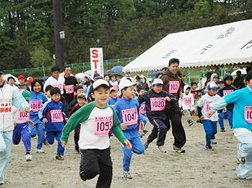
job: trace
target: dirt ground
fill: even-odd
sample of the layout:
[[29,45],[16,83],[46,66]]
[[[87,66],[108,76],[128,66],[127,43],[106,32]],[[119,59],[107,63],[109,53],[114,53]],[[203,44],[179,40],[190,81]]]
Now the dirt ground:
[[[243,188],[252,187],[252,181],[248,180],[240,180],[236,178],[235,170],[237,161],[236,158],[236,140],[226,122],[226,128],[227,132],[217,132],[217,144],[213,146],[214,151],[208,151],[204,149],[205,141],[205,135],[202,125],[197,123],[190,127],[183,120],[187,138],[187,142],[185,146],[186,152],[182,154],[175,153],[172,149],[173,138],[170,130],[167,136],[166,145],[167,153],[160,153],[153,142],[143,155],[133,155],[131,170],[132,180],[126,180],[122,178],[122,153],[120,144],[113,136],[111,140],[111,149],[113,164],[113,179],[111,187],[116,188],[148,188],[156,187],[160,188],[171,187],[190,187],[233,188]],[[24,151],[24,147],[22,143],[17,146],[13,146],[11,160],[5,176],[6,184],[0,187],[13,188],[28,188],[33,187],[38,188],[42,187],[55,188],[68,188],[95,187],[97,178],[84,182],[79,178],[78,171],[80,159],[80,155],[74,151],[73,138],[72,134],[67,149],[64,162],[55,160],[56,145],[44,146],[45,154],[39,154],[35,153],[35,144],[36,140],[32,138],[32,153],[33,159],[30,163],[25,161]],[[151,131],[151,126],[147,123],[147,130]],[[142,138],[145,141],[147,137]]]

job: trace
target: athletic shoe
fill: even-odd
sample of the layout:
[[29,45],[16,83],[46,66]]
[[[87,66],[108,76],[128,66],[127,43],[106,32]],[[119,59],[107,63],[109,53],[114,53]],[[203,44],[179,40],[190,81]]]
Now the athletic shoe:
[[58,160],[64,160],[64,157],[62,156],[63,155],[57,154],[55,158]]
[[189,120],[188,122],[189,126],[192,126],[194,124],[192,120]]
[[163,145],[162,146],[158,146],[159,151],[163,153],[166,153],[166,151]]
[[174,150],[178,153],[185,153],[185,150],[181,148],[174,146],[173,145],[173,150]]
[[4,180],[0,180],[0,185],[1,185],[5,184]]
[[252,176],[248,175],[244,178],[237,177],[240,179],[245,180],[252,180]]
[[32,157],[31,154],[27,154],[25,155],[26,161],[32,161]]
[[126,179],[132,179],[132,176],[131,176],[129,171],[123,171],[123,177]]
[[147,141],[144,143],[145,149],[146,150],[148,148],[149,144]]
[[220,132],[226,132],[224,128],[222,128],[221,127]]
[[217,144],[217,141],[215,139],[211,139],[211,144]]
[[45,153],[43,149],[36,149],[36,153]]
[[213,146],[209,146],[207,145],[205,146],[206,150],[210,150],[209,151],[213,150],[212,147]]

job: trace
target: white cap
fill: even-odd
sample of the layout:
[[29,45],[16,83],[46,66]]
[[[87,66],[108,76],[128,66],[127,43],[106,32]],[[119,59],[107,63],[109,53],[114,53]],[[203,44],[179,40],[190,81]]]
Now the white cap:
[[122,79],[119,84],[119,89],[120,91],[125,88],[128,87],[133,86],[136,84],[132,82],[128,79]]
[[163,81],[159,78],[155,78],[152,84],[153,86],[158,85],[163,85]]
[[207,88],[208,90],[213,89],[214,90],[218,90],[218,87],[215,82],[212,81],[208,83],[208,87]]
[[93,90],[97,89],[99,86],[103,85],[108,88],[110,88],[109,83],[106,81],[102,79],[100,79],[96,80],[93,84]]

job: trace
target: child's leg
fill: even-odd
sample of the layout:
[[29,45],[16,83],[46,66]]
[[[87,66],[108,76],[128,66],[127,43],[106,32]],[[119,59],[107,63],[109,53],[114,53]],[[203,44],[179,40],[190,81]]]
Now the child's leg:
[[61,140],[60,140],[62,132],[60,131],[59,131],[55,133],[55,136],[58,143],[57,150],[57,154],[60,154],[62,157],[64,154],[64,149],[61,144]]
[[246,133],[244,133],[236,137],[239,143],[237,149],[238,147],[238,151],[239,157],[243,157],[245,160],[238,165],[236,170],[237,174],[238,177],[243,179],[247,177],[245,176],[249,176],[249,174],[252,168],[252,133],[250,132]]
[[157,127],[156,138],[157,136],[157,146],[163,146],[165,141],[167,131],[167,127],[165,123],[164,122],[164,121],[157,119],[152,119],[151,122],[152,125],[153,123],[154,127]]
[[82,180],[85,181],[89,179],[93,179],[96,175],[100,173],[100,171],[98,159],[99,150],[95,149],[88,149],[84,150],[80,150],[81,156],[80,168],[80,172],[79,173]]
[[203,125],[206,135],[206,146],[211,146],[211,143],[212,131],[213,133],[212,128],[211,121],[209,120],[203,120]]
[[54,139],[55,135],[54,132],[46,132],[46,139],[49,144],[53,144],[54,143]]
[[[122,145],[123,153],[124,154],[123,159],[123,171],[130,171],[130,164],[132,155],[132,151],[125,146]],[[132,142],[130,139],[130,141],[132,145],[133,148],[133,146]]]
[[110,148],[107,149],[98,151],[100,152],[99,159],[99,163],[100,173],[96,187],[107,187],[109,188],[111,184],[112,178],[112,163],[110,155]]
[[144,145],[137,130],[133,130],[135,131],[131,132],[131,137],[132,151],[137,154],[141,154],[144,153],[145,149]]
[[148,136],[147,141],[149,145],[153,140],[157,138],[158,129],[157,128],[154,124],[153,127],[151,134]]
[[231,110],[227,110],[227,118],[231,129],[233,129],[233,112]]
[[215,139],[215,135],[217,132],[217,122],[215,121],[216,122],[211,121],[212,129],[212,135],[211,139]]
[[32,138],[36,136],[37,132],[37,123],[32,126],[29,126],[29,128],[30,134]]
[[15,126],[13,133],[12,141],[14,145],[18,145],[21,139],[22,124],[16,124],[16,128]]
[[38,139],[37,145],[37,149],[41,149],[43,144],[45,134],[44,129],[44,123],[42,122],[38,122],[37,125]]
[[223,119],[225,118],[223,113],[218,113],[219,120],[218,121],[220,126],[222,130],[225,130],[224,123]]
[[79,150],[79,145],[78,145],[80,130],[80,125],[79,125],[75,128],[74,132],[74,136],[75,148],[78,152]]
[[192,121],[192,118],[190,114],[189,110],[183,110],[183,114],[185,115],[187,122]]
[[22,141],[23,141],[25,148],[26,152],[30,152],[31,150],[31,138],[29,130],[29,125],[30,124],[27,123],[23,124],[23,128],[21,132]]

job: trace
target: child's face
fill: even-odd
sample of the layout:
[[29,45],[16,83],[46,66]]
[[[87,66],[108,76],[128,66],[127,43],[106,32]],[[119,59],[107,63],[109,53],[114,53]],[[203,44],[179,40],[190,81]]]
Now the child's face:
[[155,93],[161,93],[163,86],[164,85],[154,85],[152,88]]
[[141,89],[138,93],[138,95],[141,95],[145,92],[147,91],[145,89]]
[[128,99],[134,98],[135,96],[135,91],[136,91],[134,86],[132,86],[128,87],[126,90],[122,90],[123,96]]
[[61,95],[59,94],[54,94],[51,96],[53,101],[57,103],[60,101],[61,97]]
[[231,85],[232,84],[232,80],[229,79],[225,81],[226,83],[226,85]]
[[218,77],[214,77],[213,80],[215,83],[219,80]]
[[192,90],[195,90],[197,87],[197,85],[195,84],[192,85]]
[[219,88],[223,88],[225,86],[224,83],[219,83],[218,86]]
[[118,94],[118,91],[112,90],[110,94],[110,97],[115,98],[117,98]]
[[251,81],[247,81],[247,85],[252,89],[252,79],[249,80]]
[[105,87],[101,86],[99,87],[91,94],[94,99],[96,105],[100,107],[102,107],[106,106],[110,95],[109,94],[109,89]]
[[76,93],[77,95],[81,93],[84,93],[84,89],[81,88],[77,90]]
[[51,98],[50,91],[49,89],[46,93],[47,98]]
[[41,85],[37,82],[36,82],[33,88],[36,93],[37,91],[37,93],[41,91]]
[[78,105],[81,106],[85,105],[86,101],[84,98],[77,98]]
[[208,89],[208,93],[211,97],[212,96],[216,95],[217,91],[217,90],[210,89],[209,91]]
[[186,89],[185,93],[188,94],[189,94],[190,90],[191,89]]

